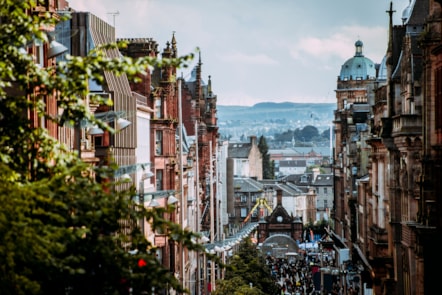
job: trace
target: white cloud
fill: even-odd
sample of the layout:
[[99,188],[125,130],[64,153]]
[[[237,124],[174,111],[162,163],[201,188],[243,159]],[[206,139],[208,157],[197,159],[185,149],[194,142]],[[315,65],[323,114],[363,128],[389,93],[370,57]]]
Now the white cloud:
[[[378,27],[370,28],[358,26],[347,27],[340,28],[338,33],[332,34],[331,36],[323,38],[317,37],[306,37],[299,40],[290,50],[290,55],[293,59],[302,61],[308,58],[318,59],[324,61],[331,59],[338,58],[341,60],[345,60],[352,57],[354,55],[355,51],[354,43],[358,40],[362,40],[364,44],[368,44],[369,51],[364,48],[364,55],[374,60],[374,62],[381,60],[386,50],[386,42],[381,42],[379,42],[380,37],[385,39],[387,32],[385,28]],[[382,43],[381,47],[376,45]]]
[[[117,36],[126,38],[135,37],[153,38],[159,45],[160,53],[175,32],[179,55],[195,52],[195,48],[200,47],[203,66],[203,77],[212,76],[213,90],[218,96],[220,104],[250,105],[264,101],[309,101],[313,102],[334,101],[336,81],[343,63],[355,54],[355,41],[359,39],[364,43],[363,54],[377,64],[385,54],[387,45],[388,16],[385,12],[389,7],[389,1],[366,1],[342,0],[336,1],[250,0],[223,0],[219,1],[195,0],[70,0],[70,5],[79,10],[88,11],[112,24],[112,17],[108,12],[119,11],[115,19]],[[394,16],[394,24],[398,24],[401,13],[410,0],[394,0],[394,8],[397,12]],[[192,70],[190,66],[184,74]]]
[[220,59],[224,61],[236,63],[240,64],[257,65],[277,65],[279,62],[275,59],[265,54],[260,53],[258,54],[249,54],[238,52],[233,52],[235,53],[230,53],[224,54],[220,56]]

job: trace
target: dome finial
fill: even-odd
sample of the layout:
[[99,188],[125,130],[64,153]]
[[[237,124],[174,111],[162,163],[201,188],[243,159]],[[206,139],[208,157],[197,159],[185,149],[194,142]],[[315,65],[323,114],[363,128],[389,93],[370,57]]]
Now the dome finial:
[[362,41],[358,39],[355,43],[355,56],[360,56],[362,57],[363,55],[362,50],[363,46],[363,42]]

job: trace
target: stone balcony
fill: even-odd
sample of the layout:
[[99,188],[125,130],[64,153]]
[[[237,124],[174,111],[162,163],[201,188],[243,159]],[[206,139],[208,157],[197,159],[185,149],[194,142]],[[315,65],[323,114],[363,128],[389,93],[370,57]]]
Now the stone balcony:
[[403,114],[393,117],[393,122],[392,135],[393,137],[397,136],[410,135],[418,135],[422,133],[422,120],[420,115],[414,114]]

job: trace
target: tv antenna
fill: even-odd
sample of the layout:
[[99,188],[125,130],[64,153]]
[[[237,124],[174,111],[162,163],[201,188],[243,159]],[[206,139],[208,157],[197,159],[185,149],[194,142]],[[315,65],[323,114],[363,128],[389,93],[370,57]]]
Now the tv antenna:
[[114,11],[116,12],[109,12],[106,14],[111,15],[112,15],[113,19],[113,26],[115,29],[115,17],[119,15],[119,11]]

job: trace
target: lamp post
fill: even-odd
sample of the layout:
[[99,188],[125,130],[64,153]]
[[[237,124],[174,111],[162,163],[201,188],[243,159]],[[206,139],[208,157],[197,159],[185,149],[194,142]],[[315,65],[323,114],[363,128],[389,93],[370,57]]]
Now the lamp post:
[[320,294],[323,295],[324,293],[324,276],[323,253],[323,247],[322,243],[319,243],[320,251]]
[[[210,235],[211,243],[214,243],[214,236],[215,226],[214,224],[215,220],[214,216],[215,216],[214,208],[215,204],[214,205],[213,183],[213,168],[212,147],[212,141],[209,141],[209,150],[210,164],[209,171],[210,199]],[[211,288],[213,292],[215,289],[215,265],[213,261],[212,260],[211,267],[211,274],[210,278],[211,282]]]
[[[148,173],[143,173],[140,180],[139,185],[139,202],[144,208],[144,188],[145,190],[144,181],[147,179],[153,176],[153,173],[150,171],[146,172]],[[145,235],[145,230],[144,217],[141,217],[140,222],[140,230],[143,236]]]
[[[200,186],[199,179],[199,152],[198,129],[198,121],[195,121],[194,130],[195,128],[195,162],[196,188],[196,193],[195,191],[196,197],[196,232],[200,234],[200,197],[199,184]],[[200,262],[201,257],[200,253],[197,253],[197,281],[196,285],[197,293],[198,294],[202,293],[201,282],[201,260]],[[203,263],[204,267],[203,268],[204,274],[206,273],[205,256],[204,252],[203,259]],[[204,276],[204,280],[203,287],[205,283],[205,274]],[[206,243],[208,240],[208,238],[204,236],[206,239]]]

